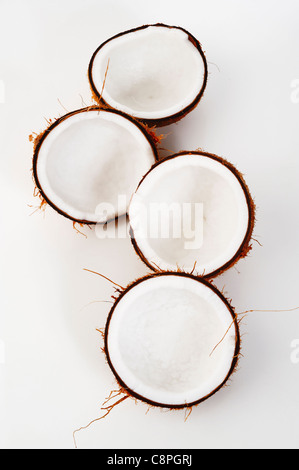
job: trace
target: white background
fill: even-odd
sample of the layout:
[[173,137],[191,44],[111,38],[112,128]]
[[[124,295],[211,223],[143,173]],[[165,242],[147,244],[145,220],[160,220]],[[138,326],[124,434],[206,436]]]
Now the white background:
[[295,0],[224,0],[146,1],[128,0],[0,0],[0,79],[6,90],[0,104],[1,297],[0,338],[1,417],[0,422],[1,447],[10,448],[74,448],[72,431],[101,415],[100,406],[116,383],[101,351],[102,341],[96,329],[104,326],[110,303],[89,303],[96,300],[109,300],[114,291],[112,284],[97,276],[83,271],[83,267],[99,271],[123,286],[149,271],[135,254],[129,240],[99,240],[92,229],[84,228],[87,239],[73,230],[72,223],[48,207],[44,215],[28,206],[39,204],[33,196],[31,173],[32,144],[28,139],[29,133],[42,131],[47,125],[45,119],[54,118],[82,106],[92,102],[86,73],[89,59],[99,44],[116,33],[147,23],[162,22],[186,28],[201,41],[209,64],[209,78],[205,94],[199,106],[182,121],[163,130],[167,135],[162,144],[172,151],[200,148],[225,157],[243,172],[257,204],[257,220],[254,236],[263,246],[255,242],[249,257],[214,281],[216,285],[227,292],[238,313],[250,309],[266,309],[270,312],[251,312],[242,324],[243,346],[239,371],[233,376],[230,385],[193,410],[188,420],[184,423],[184,411],[164,412],[158,409],[148,411],[145,405],[127,399],[106,418],[77,433],[77,448],[299,448],[299,365],[294,347],[299,336],[299,310],[291,312],[270,311],[298,307],[298,185],[299,111],[299,3]]

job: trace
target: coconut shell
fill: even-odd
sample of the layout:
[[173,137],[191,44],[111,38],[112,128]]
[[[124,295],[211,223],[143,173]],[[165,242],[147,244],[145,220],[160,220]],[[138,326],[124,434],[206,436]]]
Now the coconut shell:
[[176,26],[171,26],[161,23],[154,24],[148,24],[119,33],[103,42],[94,52],[90,61],[88,69],[88,76],[93,98],[98,103],[110,107],[108,103],[105,102],[100,92],[95,85],[92,76],[92,71],[94,59],[101,48],[109,42],[121,36],[145,29],[152,26],[155,26],[167,28],[173,28],[181,30],[187,35],[189,40],[195,47],[201,55],[204,65],[204,75],[202,87],[193,101],[187,106],[180,111],[172,115],[161,118],[153,119],[137,118],[150,126],[163,127],[179,121],[196,107],[200,101],[204,93],[206,87],[208,74],[208,70],[206,58],[199,41],[190,33],[184,28]]
[[[209,279],[218,276],[238,262],[241,258],[245,258],[252,248],[251,242],[255,221],[255,216],[256,210],[254,202],[249,189],[242,174],[238,171],[234,165],[222,157],[209,153],[197,150],[199,151],[184,151],[168,156],[161,160],[155,163],[152,167],[141,180],[136,190],[137,191],[142,182],[151,171],[157,166],[165,161],[176,157],[182,155],[196,154],[209,157],[219,162],[232,171],[232,172],[238,180],[245,194],[248,207],[249,215],[247,231],[240,247],[236,253],[229,261],[219,268],[211,273],[206,275],[204,273],[201,277]],[[148,267],[155,272],[159,272],[159,268],[157,266],[150,263],[140,249],[136,241],[132,227],[130,227],[131,242],[136,253],[147,266]]]

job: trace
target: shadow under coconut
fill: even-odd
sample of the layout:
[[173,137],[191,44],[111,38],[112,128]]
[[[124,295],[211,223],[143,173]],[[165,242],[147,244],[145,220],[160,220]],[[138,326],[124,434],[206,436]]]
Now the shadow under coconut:
[[[163,127],[159,127],[155,129],[155,134],[161,138],[160,144],[158,144],[158,155],[160,160],[170,155],[184,151],[203,150],[202,144],[204,141],[204,120],[202,116],[203,110],[203,104],[199,103],[198,107],[180,121]],[[194,129],[194,124],[196,121],[196,129]]]
[[162,136],[160,144],[158,146],[158,153],[159,159],[162,159],[177,152],[179,145],[179,138],[177,130],[178,130],[179,123],[175,123],[161,128],[155,128],[155,132],[157,136]]
[[[97,329],[105,327],[108,314],[114,302],[113,296],[117,295],[116,290],[116,283],[125,286],[148,272],[148,270],[136,254],[128,234],[128,222],[125,215],[117,220],[106,224],[106,229],[101,225],[79,227],[79,231],[73,230],[74,236],[69,239],[69,246],[64,275],[64,287],[61,297],[62,309],[66,314],[65,320],[70,334],[76,346],[89,363],[98,371],[99,365],[99,354],[101,358],[102,337]],[[107,370],[104,358],[100,364],[101,370]],[[75,257],[70,254],[76,253]]]

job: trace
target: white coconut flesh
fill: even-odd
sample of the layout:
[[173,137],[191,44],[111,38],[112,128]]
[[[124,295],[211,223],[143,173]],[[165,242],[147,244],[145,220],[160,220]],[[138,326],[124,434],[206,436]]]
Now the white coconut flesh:
[[144,29],[138,29],[111,39],[98,49],[93,58],[90,70],[91,79],[98,95],[101,95],[105,102],[112,107],[123,111],[133,116],[143,119],[155,119],[164,118],[175,114],[183,110],[195,100],[203,87],[206,75],[204,59],[195,45],[190,41],[187,33],[181,29],[159,26],[150,26]]
[[154,151],[149,141],[139,127],[120,114],[100,110],[89,110],[75,113],[64,119],[49,132],[40,146],[36,163],[36,173],[38,180],[38,184],[46,198],[60,211],[75,220],[91,222],[103,222],[126,213],[131,196],[141,178],[149,169],[155,161]]
[[129,215],[133,238],[140,254],[153,269],[177,271],[177,268],[200,275],[210,275],[231,261],[244,242],[249,225],[250,214],[247,199],[243,187],[233,171],[219,161],[207,156],[194,153],[175,156],[162,162],[149,171],[133,195],[129,210]]
[[203,400],[220,388],[232,372],[238,343],[238,328],[228,305],[211,287],[192,277],[170,274],[146,278],[127,291],[117,303],[110,318],[106,340],[106,351],[114,371],[128,389],[146,401],[167,406],[182,406]]

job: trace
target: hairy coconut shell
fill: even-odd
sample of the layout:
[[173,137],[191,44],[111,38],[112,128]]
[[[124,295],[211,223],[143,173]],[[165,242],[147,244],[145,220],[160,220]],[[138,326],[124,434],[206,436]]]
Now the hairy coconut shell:
[[[243,176],[232,163],[221,157],[214,154],[197,150],[199,151],[183,151],[170,155],[155,163],[152,167],[141,180],[136,190],[137,191],[142,182],[153,169],[167,160],[170,160],[178,156],[184,155],[197,154],[202,156],[206,156],[219,162],[228,168],[235,176],[238,180],[245,194],[249,214],[247,231],[240,247],[233,257],[225,264],[209,274],[203,274],[201,277],[209,279],[217,276],[233,266],[241,259],[246,257],[252,248],[251,242],[255,221],[255,216],[256,210],[254,202],[249,189],[245,181]],[[148,267],[155,272],[160,272],[159,268],[155,264],[151,264],[139,247],[136,241],[132,227],[130,227],[131,242],[137,254]]]
[[190,112],[197,106],[203,95],[207,84],[208,72],[208,68],[206,58],[200,43],[192,34],[182,27],[176,26],[172,26],[161,23],[154,24],[148,24],[119,33],[103,42],[94,52],[90,61],[88,69],[88,76],[93,98],[99,103],[109,107],[109,104],[104,101],[101,91],[95,86],[92,76],[92,72],[94,60],[98,52],[109,42],[124,35],[145,29],[152,26],[172,29],[173,28],[183,31],[187,35],[189,40],[198,51],[202,58],[204,66],[204,77],[202,86],[194,100],[190,104],[180,111],[172,115],[166,117],[153,119],[139,118],[138,119],[146,123],[147,125],[152,126],[160,127],[169,125],[180,120]]
[[[229,301],[224,296],[212,283],[212,282],[202,278],[201,279],[189,273],[175,272],[160,272],[158,273],[150,274],[140,278],[128,285],[125,289],[121,290],[118,289],[119,295],[116,299],[108,315],[103,335],[104,341],[104,348],[102,349],[105,354],[109,367],[114,375],[122,393],[126,396],[132,397],[153,406],[164,408],[177,409],[188,408],[198,404],[204,401],[213,395],[224,386],[233,373],[236,369],[241,346],[239,327],[236,314]],[[168,404],[156,402],[142,396],[130,389],[116,371],[110,357],[109,352],[108,343],[109,327],[115,308],[123,297],[132,289],[140,283],[148,279],[161,276],[169,276],[168,275],[185,277],[193,279],[203,284],[208,287],[218,296],[228,309],[232,318],[232,324],[235,323],[235,329],[236,333],[235,338],[235,350],[231,366],[224,380],[209,394],[191,403],[173,404]]]
[[[47,203],[56,211],[60,214],[76,223],[82,225],[86,224],[89,225],[93,225],[97,223],[92,221],[77,219],[75,219],[55,205],[44,192],[39,180],[37,172],[37,163],[40,149],[44,140],[49,134],[54,129],[65,120],[76,114],[88,111],[103,111],[116,114],[127,119],[135,125],[144,135],[148,141],[152,149],[154,158],[157,162],[158,158],[157,142],[159,141],[159,136],[156,136],[154,129],[150,129],[149,127],[132,117],[120,111],[108,108],[102,105],[94,105],[92,106],[78,109],[68,113],[60,117],[53,122],[50,120],[50,125],[45,130],[35,137],[34,142],[34,148],[32,164],[32,172],[34,181],[38,192],[36,194],[42,201],[43,208],[45,203]],[[32,140],[32,136],[30,136],[30,140]],[[107,221],[114,220],[114,218]],[[118,218],[123,216],[119,216]]]

